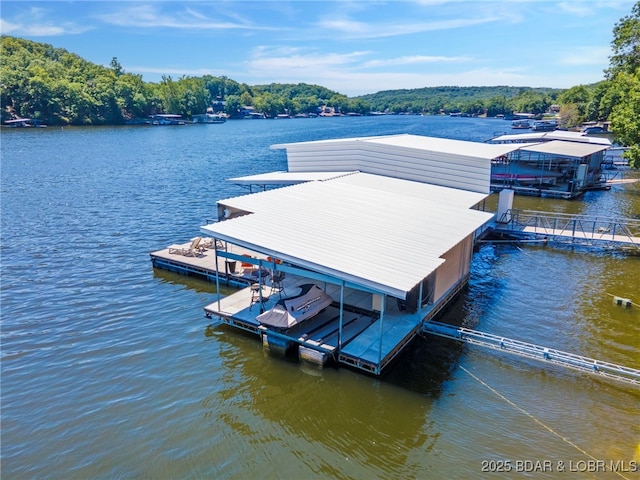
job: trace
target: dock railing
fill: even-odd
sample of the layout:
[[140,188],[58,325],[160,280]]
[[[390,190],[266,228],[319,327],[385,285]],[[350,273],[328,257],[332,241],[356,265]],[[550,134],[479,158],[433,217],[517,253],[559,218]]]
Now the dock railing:
[[597,375],[611,379],[640,386],[640,370],[594,359],[542,346],[470,329],[432,321],[423,322],[423,332],[463,342],[477,345],[507,353],[548,363],[583,372]]
[[604,216],[581,215],[513,209],[509,209],[501,217],[497,219],[496,230],[520,234],[528,234],[543,235],[549,237],[562,237],[580,241],[600,241],[640,245],[640,220],[628,218]]

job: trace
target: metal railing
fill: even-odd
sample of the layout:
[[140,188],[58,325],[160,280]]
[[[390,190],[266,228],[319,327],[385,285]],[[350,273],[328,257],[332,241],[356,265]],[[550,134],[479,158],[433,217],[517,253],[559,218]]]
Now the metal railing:
[[640,386],[640,370],[569,353],[554,349],[465,328],[432,321],[423,322],[423,332],[459,341],[477,345],[507,353],[536,360],[611,379]]
[[517,233],[528,233],[550,237],[563,237],[578,240],[591,240],[640,245],[640,220],[627,218],[604,216],[578,215],[513,209],[509,209],[497,221],[496,230]]

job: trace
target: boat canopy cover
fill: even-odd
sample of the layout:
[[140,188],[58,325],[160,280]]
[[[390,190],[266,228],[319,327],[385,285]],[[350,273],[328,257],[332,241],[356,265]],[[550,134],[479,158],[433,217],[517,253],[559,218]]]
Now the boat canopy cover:
[[278,300],[274,307],[257,316],[256,320],[262,324],[274,327],[287,329],[293,326],[313,317],[333,303],[333,299],[315,284],[304,284],[299,287],[301,291],[296,296]]

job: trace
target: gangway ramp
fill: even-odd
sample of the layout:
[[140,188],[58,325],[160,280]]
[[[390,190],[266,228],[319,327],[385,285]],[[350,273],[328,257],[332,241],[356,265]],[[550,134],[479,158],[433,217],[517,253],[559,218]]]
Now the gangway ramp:
[[494,232],[517,236],[531,236],[542,237],[549,241],[568,242],[575,244],[607,244],[611,246],[633,247],[640,248],[640,220],[631,218],[619,218],[607,216],[581,215],[513,209],[509,209],[498,218],[494,228]]
[[433,321],[423,322],[423,331],[426,333],[480,346],[523,357],[528,358],[611,379],[640,386],[640,370],[569,353],[555,349],[503,337],[470,329]]

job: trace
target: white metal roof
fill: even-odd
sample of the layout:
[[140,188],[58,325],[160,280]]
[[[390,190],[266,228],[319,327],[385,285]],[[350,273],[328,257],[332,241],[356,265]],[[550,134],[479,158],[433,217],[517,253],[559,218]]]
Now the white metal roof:
[[203,233],[259,252],[278,257],[304,267],[400,298],[405,298],[407,292],[444,262],[441,256],[492,218],[493,214],[469,209],[469,205],[485,198],[482,194],[361,173],[357,173],[324,181],[315,181],[223,200],[223,204],[253,213],[201,227]]
[[271,148],[285,148],[287,152],[288,170],[294,172],[342,171],[356,171],[461,189],[488,194],[490,190],[490,160],[518,149],[523,145],[505,144],[491,144],[404,134],[396,135],[328,140],[275,145]]
[[245,185],[291,185],[311,181],[325,180],[354,172],[291,172],[279,171],[267,173],[238,177],[228,179],[229,182],[237,184]]
[[341,148],[347,143],[374,144],[387,145],[441,153],[478,158],[482,158],[490,160],[518,149],[518,146],[499,144],[492,144],[409,134],[399,134],[394,135],[333,139],[272,145],[271,149],[285,149],[296,148],[300,149],[310,146],[326,147],[331,145],[335,145]]
[[519,149],[519,146],[504,144],[493,144],[424,136],[405,134],[380,137],[372,137],[368,139],[364,139],[367,143],[387,145],[449,154],[491,160],[515,150]]
[[524,147],[520,150],[540,153],[560,155],[582,158],[607,149],[609,147],[605,145],[597,145],[575,142],[571,142],[556,140],[545,142],[536,145]]
[[610,146],[611,144],[609,139],[602,137],[591,137],[586,135],[582,132],[577,132],[558,130],[547,132],[536,132],[516,134],[503,135],[492,138],[491,141],[498,142],[531,142],[557,140],[561,140],[584,143]]

